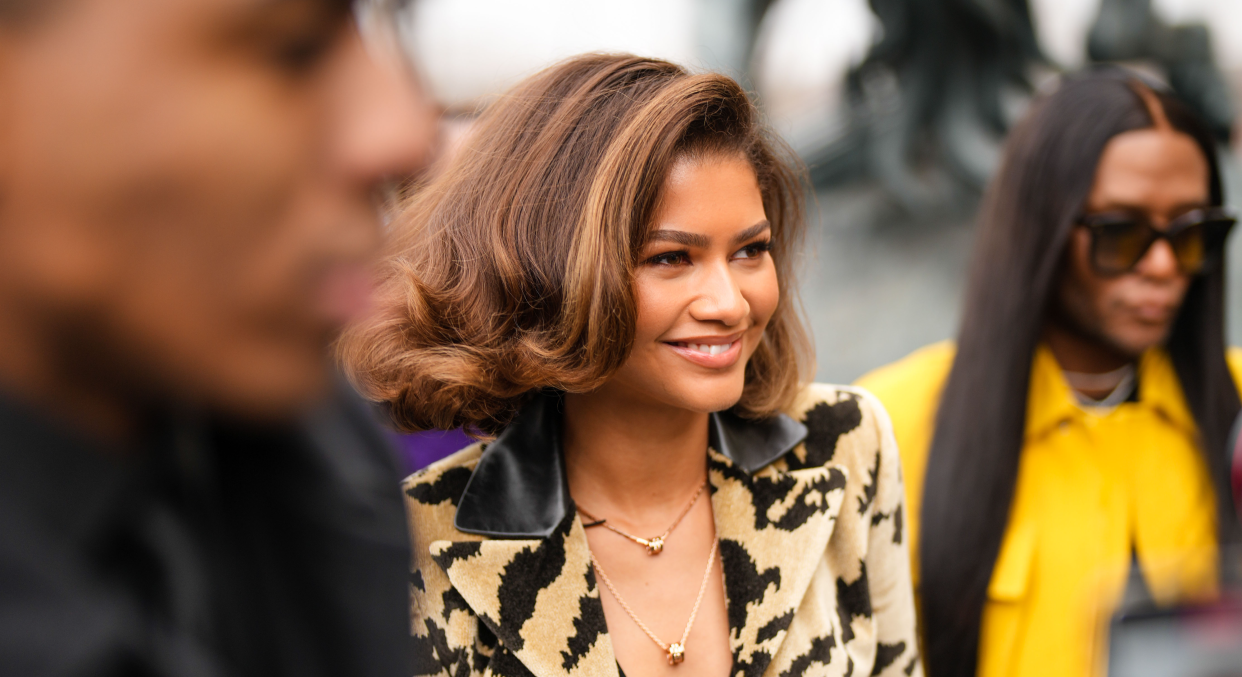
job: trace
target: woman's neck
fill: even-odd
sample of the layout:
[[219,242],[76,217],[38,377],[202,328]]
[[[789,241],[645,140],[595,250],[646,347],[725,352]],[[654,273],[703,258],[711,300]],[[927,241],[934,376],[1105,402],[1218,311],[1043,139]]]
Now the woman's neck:
[[1135,357],[1126,355],[1120,350],[1100,340],[1050,321],[1044,328],[1043,337],[1062,369],[1073,372],[1088,373],[1102,373],[1112,371],[1135,361]]
[[[1125,355],[1119,350],[1084,334],[1050,322],[1044,328],[1043,337],[1061,369],[1065,372],[1071,388],[1093,400],[1107,399],[1126,377],[1118,371],[1135,362],[1135,358]],[[1111,375],[1116,372],[1116,380],[1107,379],[1098,386],[1076,383],[1070,376],[1101,375]]]
[[624,522],[636,528],[654,526],[664,521],[671,510],[678,511],[706,479],[706,453],[708,442],[708,414],[688,411],[602,392],[565,396],[564,452],[570,492],[579,505],[598,517]]

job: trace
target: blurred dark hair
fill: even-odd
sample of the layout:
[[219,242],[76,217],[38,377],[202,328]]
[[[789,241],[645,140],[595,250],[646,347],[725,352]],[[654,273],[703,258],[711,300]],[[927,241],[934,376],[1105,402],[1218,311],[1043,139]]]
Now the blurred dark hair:
[[[1010,136],[1000,171],[985,196],[954,361],[940,403],[925,481],[920,554],[922,614],[928,671],[933,677],[975,676],[982,612],[992,571],[1008,521],[1023,444],[1030,369],[1073,224],[1090,194],[1100,156],[1111,139],[1124,132],[1155,126],[1141,90],[1150,89],[1172,127],[1194,139],[1209,165],[1211,204],[1221,204],[1222,189],[1213,136],[1188,108],[1168,93],[1141,83],[1133,73],[1109,66],[1068,78],[1055,92],[1039,100]],[[1241,406],[1225,360],[1224,330],[1224,265],[1192,282],[1166,345],[1199,430],[1199,441],[1215,487],[1222,541],[1237,531],[1223,448],[1231,425]]]

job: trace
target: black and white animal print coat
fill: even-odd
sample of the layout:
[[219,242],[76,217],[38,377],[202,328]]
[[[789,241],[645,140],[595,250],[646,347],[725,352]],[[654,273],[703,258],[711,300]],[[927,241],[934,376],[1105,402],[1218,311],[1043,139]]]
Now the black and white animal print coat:
[[[909,567],[903,529],[903,495],[899,459],[887,416],[878,401],[862,390],[812,384],[789,415],[758,423],[723,414],[712,414],[708,461],[711,498],[720,546],[735,676],[852,675],[921,675]],[[414,545],[411,591],[416,674],[455,677],[478,675],[555,677],[585,675],[615,677],[619,674],[583,527],[569,497],[560,456],[558,397],[538,396],[495,442],[475,444],[409,478],[404,485]]]

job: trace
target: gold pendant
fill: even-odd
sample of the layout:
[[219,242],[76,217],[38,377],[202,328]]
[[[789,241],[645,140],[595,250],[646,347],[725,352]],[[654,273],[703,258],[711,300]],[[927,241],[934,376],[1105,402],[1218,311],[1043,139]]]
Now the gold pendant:
[[680,643],[674,643],[668,646],[668,661],[670,665],[676,665],[684,661],[685,653],[684,646]]
[[664,541],[662,537],[657,536],[647,540],[644,542],[646,546],[649,555],[657,555],[661,553],[664,546]]

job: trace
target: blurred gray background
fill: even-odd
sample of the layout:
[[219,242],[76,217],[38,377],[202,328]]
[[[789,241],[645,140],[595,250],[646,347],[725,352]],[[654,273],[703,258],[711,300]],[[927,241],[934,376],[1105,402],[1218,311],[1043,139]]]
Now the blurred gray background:
[[[754,93],[768,121],[810,165],[816,186],[801,282],[802,296],[818,348],[818,380],[845,383],[918,347],[954,335],[978,195],[995,165],[1006,128],[1020,115],[1033,93],[1055,81],[1059,73],[1099,61],[1121,62],[1171,84],[1214,124],[1230,180],[1230,203],[1242,200],[1234,129],[1242,78],[1242,0],[638,0],[586,2],[575,0],[419,0],[402,19],[403,34],[432,91],[444,107],[446,148],[466,131],[476,108],[525,76],[554,61],[583,51],[625,51],[670,59],[696,69],[721,70],[741,79]],[[1231,276],[1230,342],[1242,345],[1242,275]],[[1236,235],[1230,247],[1231,270],[1242,271],[1242,248]]]

